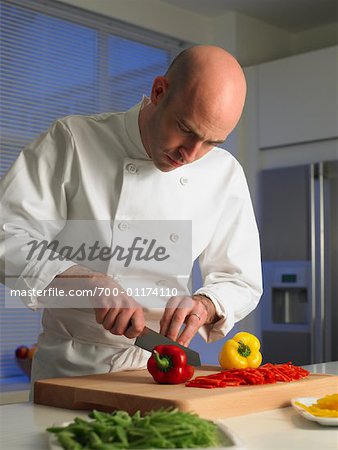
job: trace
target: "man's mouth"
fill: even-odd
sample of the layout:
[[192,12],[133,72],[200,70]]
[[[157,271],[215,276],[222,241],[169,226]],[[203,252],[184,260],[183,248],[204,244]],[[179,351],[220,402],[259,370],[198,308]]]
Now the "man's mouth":
[[170,156],[166,155],[172,166],[176,167],[180,167],[184,165],[184,163],[180,163],[171,158]]

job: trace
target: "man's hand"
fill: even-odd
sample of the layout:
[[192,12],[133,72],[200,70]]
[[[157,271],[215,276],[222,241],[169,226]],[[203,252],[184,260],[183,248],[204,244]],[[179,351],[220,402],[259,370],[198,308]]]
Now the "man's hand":
[[82,266],[72,266],[54,279],[50,286],[67,289],[90,290],[97,293],[91,300],[95,311],[96,321],[113,334],[118,335],[123,335],[129,338],[135,338],[141,333],[145,325],[144,315],[142,307],[131,297],[126,294],[124,289],[109,276],[99,272],[94,272],[87,268]]
[[[188,346],[190,342],[202,325],[207,324],[215,323],[218,319],[214,305],[210,299],[202,295],[196,295],[192,297],[187,296],[177,297],[172,297],[168,302],[167,306],[160,322],[160,333],[165,335],[182,345]],[[181,328],[184,323],[185,325],[184,329],[180,335],[179,334]]]

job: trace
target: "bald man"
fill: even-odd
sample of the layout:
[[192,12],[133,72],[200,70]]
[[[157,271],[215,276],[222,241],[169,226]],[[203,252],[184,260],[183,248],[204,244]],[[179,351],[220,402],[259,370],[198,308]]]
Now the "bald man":
[[[7,266],[16,274],[16,286],[31,293],[23,298],[27,306],[34,309],[43,307],[43,329],[33,363],[32,380],[60,376],[70,376],[142,368],[146,366],[149,353],[134,346],[134,341],[146,324],[187,347],[198,331],[208,343],[227,335],[234,325],[254,309],[262,295],[259,240],[249,193],[242,169],[237,161],[226,151],[216,146],[225,141],[240,119],[245,101],[246,85],[242,69],[234,57],[217,46],[193,46],[178,55],[164,75],[155,78],[150,96],[125,113],[109,113],[92,116],[70,116],[59,120],[43,135],[23,151],[2,183],[5,217],[3,225],[11,252]],[[111,247],[140,223],[147,222],[147,226],[137,238],[139,246],[132,244],[128,248],[134,258],[127,268],[114,259],[115,253],[106,258],[107,248]],[[84,259],[85,245],[80,242],[88,221],[92,236],[106,244],[95,257]],[[147,265],[141,244],[155,241],[151,233],[164,243],[155,265]],[[71,244],[77,251],[63,258],[51,257],[49,247],[33,252],[32,245],[40,249],[43,241],[54,242],[57,236],[59,247],[53,251],[60,253]],[[188,289],[193,263],[198,258],[204,285],[191,294]],[[187,222],[192,225],[191,233],[179,251],[184,231],[180,224]],[[81,294],[84,290],[92,294],[89,307]],[[176,272],[161,262],[167,258],[173,261]],[[149,296],[140,294],[141,286],[147,286]],[[43,303],[52,291],[53,303]],[[70,291],[79,291],[76,301],[70,295]],[[15,278],[3,270],[5,280]],[[45,290],[41,296],[31,291],[35,289]],[[66,292],[66,302],[58,293],[62,290]],[[183,259],[189,262],[183,275]],[[74,233],[69,232],[73,223],[77,224]],[[28,242],[33,236],[35,244]],[[187,250],[191,244],[191,256]]]

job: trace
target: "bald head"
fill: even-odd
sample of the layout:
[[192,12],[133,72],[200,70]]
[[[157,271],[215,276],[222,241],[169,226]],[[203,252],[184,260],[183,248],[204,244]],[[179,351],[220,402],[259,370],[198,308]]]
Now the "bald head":
[[175,58],[169,67],[165,75],[169,82],[168,97],[168,101],[175,95],[182,95],[190,101],[194,100],[194,106],[207,110],[206,112],[219,115],[223,114],[227,114],[226,127],[229,133],[236,125],[241,115],[245,101],[246,91],[246,83],[242,68],[234,57],[222,48],[214,46],[201,45],[191,47],[183,51]]
[[246,92],[246,84],[242,69],[234,57],[221,48],[213,46],[194,46],[182,52],[172,63],[164,76],[157,76],[153,83],[149,102],[141,109],[139,117],[139,124],[143,145],[157,168],[163,171],[173,170],[184,164],[189,164],[203,157],[216,146],[224,141],[237,124],[243,109]]

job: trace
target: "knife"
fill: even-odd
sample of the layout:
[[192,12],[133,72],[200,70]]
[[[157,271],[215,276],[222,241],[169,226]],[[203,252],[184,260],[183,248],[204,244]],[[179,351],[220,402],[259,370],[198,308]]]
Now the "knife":
[[150,352],[158,345],[174,345],[182,349],[186,353],[187,359],[187,364],[195,366],[201,366],[201,363],[199,353],[186,347],[159,333],[145,326],[141,334],[136,338],[135,345],[144,349]]

